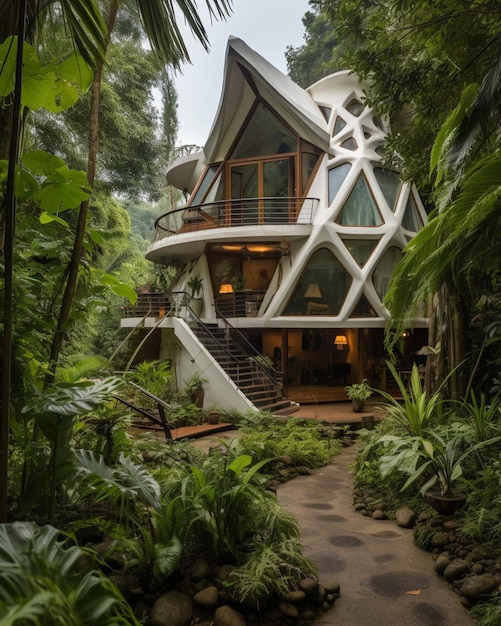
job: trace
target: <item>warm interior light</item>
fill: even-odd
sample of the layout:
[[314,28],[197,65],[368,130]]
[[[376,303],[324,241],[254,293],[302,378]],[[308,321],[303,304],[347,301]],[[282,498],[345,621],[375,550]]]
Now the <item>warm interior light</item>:
[[312,283],[307,287],[307,289],[304,295],[304,298],[316,298],[321,299],[322,295],[320,290],[318,284]]
[[333,343],[335,344],[338,350],[342,350],[344,346],[348,344],[347,339],[345,335],[337,335],[335,338]]
[[222,294],[230,294],[234,292],[233,287],[230,283],[220,284],[219,293]]

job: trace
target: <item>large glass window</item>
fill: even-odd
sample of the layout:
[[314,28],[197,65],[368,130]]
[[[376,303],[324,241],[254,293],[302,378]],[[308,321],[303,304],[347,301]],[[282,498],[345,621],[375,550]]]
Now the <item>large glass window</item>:
[[356,226],[377,226],[382,224],[382,219],[374,199],[368,187],[365,177],[361,173],[351,193],[345,203],[336,221],[339,225]]
[[212,165],[207,169],[203,178],[196,192],[191,200],[191,205],[196,205],[201,204],[206,193],[209,187],[213,181],[216,174],[218,170],[219,166],[217,163],[216,165]]
[[396,265],[401,260],[401,250],[394,246],[386,250],[386,251],[379,262],[373,273],[373,283],[377,293],[381,300],[382,301],[388,290],[393,271]]
[[363,267],[375,249],[378,243],[378,240],[364,240],[344,239],[344,243],[347,248],[360,267]]
[[406,207],[402,223],[403,228],[409,231],[416,232],[423,226],[423,222],[418,211],[417,207],[412,194],[410,194]]
[[313,253],[295,288],[292,296],[284,311],[283,315],[321,315],[326,316],[338,315],[353,280],[347,271],[330,250],[322,247]]
[[377,167],[374,169],[374,173],[377,180],[390,209],[394,212],[396,203],[401,186],[401,181],[399,176],[395,172]]
[[262,104],[258,104],[242,133],[230,157],[231,160],[242,159],[246,158],[297,152],[297,137],[281,122],[277,118],[269,109],[264,107]]
[[333,168],[328,171],[328,189],[329,205],[331,205],[340,188],[346,177],[352,165],[348,163],[344,163]]

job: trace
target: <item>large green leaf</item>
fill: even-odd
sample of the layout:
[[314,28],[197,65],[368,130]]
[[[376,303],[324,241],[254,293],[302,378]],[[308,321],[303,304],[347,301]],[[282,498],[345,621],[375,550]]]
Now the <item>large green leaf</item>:
[[[116,587],[92,564],[92,553],[83,551],[57,529],[51,526],[38,527],[33,523],[17,523],[0,525],[0,621],[1,625],[34,623],[40,626],[51,626],[55,624],[90,624],[98,626],[138,624],[131,610]],[[85,554],[87,565],[85,569],[79,567]]]
[[[21,101],[23,105],[33,110],[44,108],[54,113],[59,112],[72,106],[78,99],[80,93],[88,89],[92,80],[92,71],[77,52],[72,51],[67,59],[61,62],[54,62],[45,66],[41,65],[36,50],[28,43],[24,41],[23,52],[23,68]],[[2,71],[0,75],[0,95],[5,97],[14,91],[17,44],[17,37],[9,37],[0,46],[0,59],[2,63]]]

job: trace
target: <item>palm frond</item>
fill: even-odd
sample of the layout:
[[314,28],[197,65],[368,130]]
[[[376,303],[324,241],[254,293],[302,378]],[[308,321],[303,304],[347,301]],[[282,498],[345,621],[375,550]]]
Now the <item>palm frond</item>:
[[96,67],[97,62],[104,61],[106,54],[106,50],[108,38],[108,32],[101,13],[97,4],[96,0],[60,0],[64,18],[77,48],[84,59],[91,66]]
[[[169,63],[175,68],[179,68],[182,61],[190,62],[189,54],[179,24],[179,17],[176,13],[176,8],[181,15],[192,34],[202,45],[204,49],[209,50],[209,42],[207,33],[193,0],[178,0],[174,2],[166,0],[137,0],[137,4],[143,25],[153,49],[164,62]],[[223,19],[231,13],[231,0],[206,0],[207,7],[211,18]]]

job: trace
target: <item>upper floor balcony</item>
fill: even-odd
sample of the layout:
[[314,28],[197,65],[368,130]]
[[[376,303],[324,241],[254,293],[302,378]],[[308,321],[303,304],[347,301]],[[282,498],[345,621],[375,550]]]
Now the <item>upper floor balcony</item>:
[[315,209],[319,202],[319,198],[297,197],[264,197],[260,198],[244,198],[224,200],[173,210],[161,216],[156,220],[154,242],[177,235],[218,228],[230,228],[247,227],[267,225],[271,226],[278,225],[284,226],[311,225]]

